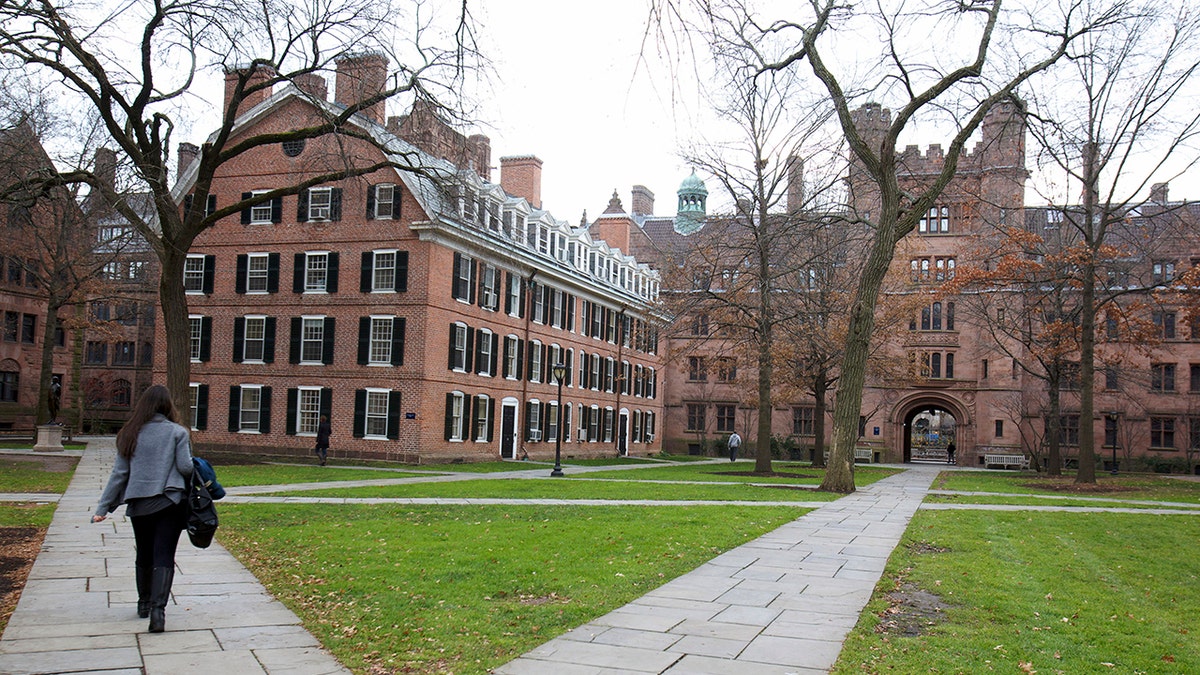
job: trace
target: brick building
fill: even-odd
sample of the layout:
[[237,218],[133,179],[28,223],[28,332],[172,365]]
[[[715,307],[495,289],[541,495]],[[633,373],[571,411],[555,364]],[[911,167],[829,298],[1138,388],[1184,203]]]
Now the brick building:
[[[485,136],[462,136],[425,107],[417,106],[407,116],[385,120],[381,104],[353,118],[358,130],[375,138],[375,144],[333,137],[264,146],[224,166],[213,182],[215,204],[225,204],[317,175],[340,161],[377,162],[384,158],[420,166],[420,172],[383,169],[364,177],[322,185],[251,207],[203,232],[190,251],[185,276],[192,334],[191,423],[198,446],[293,454],[311,453],[319,416],[328,415],[333,428],[331,454],[424,463],[553,455],[558,434],[558,389],[551,366],[564,364],[562,450],[566,456],[649,454],[660,450],[658,329],[666,319],[656,311],[659,277],[656,271],[541,208],[541,161],[532,156],[502,157],[500,183],[490,182],[490,143]],[[366,56],[339,61],[334,100],[326,100],[325,83],[315,76],[265,95],[236,122],[235,135],[291,129],[343,107],[355,82],[374,82],[387,66],[380,57]],[[182,153],[178,199],[185,204],[195,172],[187,167],[195,151]]]

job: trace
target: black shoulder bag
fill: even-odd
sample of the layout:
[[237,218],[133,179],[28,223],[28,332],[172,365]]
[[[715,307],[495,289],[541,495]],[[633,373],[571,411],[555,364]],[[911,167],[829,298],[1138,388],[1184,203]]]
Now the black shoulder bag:
[[218,517],[213,500],[208,490],[199,478],[194,470],[188,481],[188,492],[187,496],[188,512],[186,527],[191,544],[198,548],[207,548],[211,543],[218,525]]

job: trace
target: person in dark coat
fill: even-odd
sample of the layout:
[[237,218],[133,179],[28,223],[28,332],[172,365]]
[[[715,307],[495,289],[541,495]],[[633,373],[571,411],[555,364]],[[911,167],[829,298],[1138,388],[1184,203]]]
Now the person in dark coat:
[[117,435],[117,455],[110,477],[92,517],[94,523],[100,523],[122,503],[134,530],[136,551],[135,566],[138,595],[137,613],[140,618],[150,617],[148,632],[157,633],[165,631],[165,607],[169,599],[175,568],[175,554],[181,532],[185,529],[188,510],[186,499],[187,482],[193,470],[189,430],[179,424],[179,415],[165,386],[155,385],[147,389],[139,399],[130,418]]
[[330,442],[331,430],[331,426],[327,416],[321,415],[317,431],[317,435],[315,451],[319,458],[321,466],[325,466],[327,462],[327,456]]
[[948,458],[948,464],[955,464],[956,446],[952,440],[947,446]]

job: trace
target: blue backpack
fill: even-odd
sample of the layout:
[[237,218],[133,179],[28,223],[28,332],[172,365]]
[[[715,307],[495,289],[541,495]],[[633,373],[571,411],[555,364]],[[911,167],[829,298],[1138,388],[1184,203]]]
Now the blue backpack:
[[203,459],[198,457],[193,457],[194,473],[204,487],[208,490],[209,494],[213,500],[221,500],[225,495],[225,491],[218,481],[214,470],[210,463]]

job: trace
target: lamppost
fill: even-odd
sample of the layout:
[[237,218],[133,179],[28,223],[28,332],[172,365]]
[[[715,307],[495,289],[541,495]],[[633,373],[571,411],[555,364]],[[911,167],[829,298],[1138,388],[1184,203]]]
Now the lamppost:
[[553,477],[560,477],[564,476],[561,465],[561,441],[563,433],[562,425],[563,419],[562,401],[561,403],[563,382],[566,375],[566,365],[562,363],[557,363],[552,368],[552,374],[557,382],[557,399],[556,403],[557,413],[556,435],[555,442],[555,465],[550,475]]
[[1113,436],[1112,441],[1112,462],[1111,475],[1115,476],[1118,475],[1117,452],[1119,439],[1118,426],[1118,412],[1111,412],[1107,415],[1112,421]]

